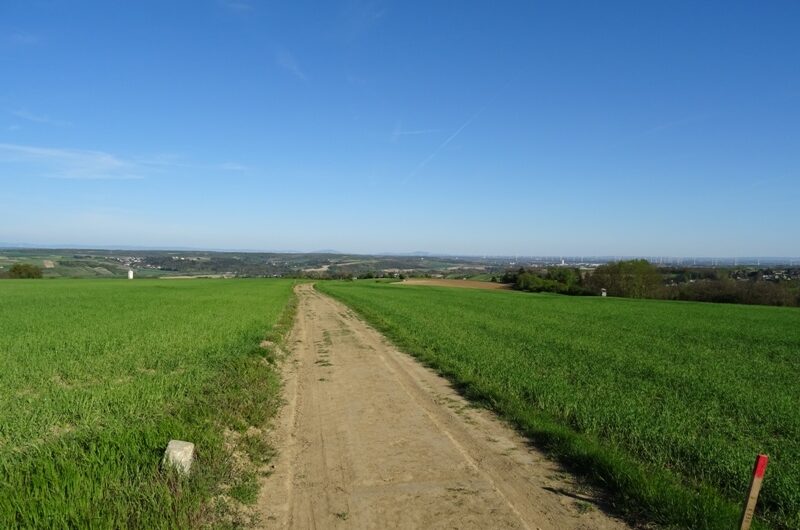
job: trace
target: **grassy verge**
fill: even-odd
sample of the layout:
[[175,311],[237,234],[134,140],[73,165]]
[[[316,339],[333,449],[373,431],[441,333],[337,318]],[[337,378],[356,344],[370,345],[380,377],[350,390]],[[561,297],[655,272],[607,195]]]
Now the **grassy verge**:
[[800,528],[800,414],[795,404],[800,400],[798,352],[800,345],[800,312],[794,309],[618,299],[590,299],[508,292],[388,285],[360,282],[319,282],[317,288],[345,302],[402,348],[449,377],[465,395],[494,409],[559,460],[606,490],[616,511],[636,521],[650,521],[667,527],[721,529],[735,528],[755,453],[767,452],[772,458],[761,499],[756,528]]
[[[292,281],[258,280],[193,280],[184,282],[104,280],[54,281],[5,281],[0,288],[0,328],[4,329],[0,339],[0,528],[50,528],[185,528],[205,525],[236,526],[247,522],[235,506],[255,500],[258,467],[272,455],[259,433],[279,406],[279,379],[273,367],[274,352],[258,346],[265,338],[278,344],[292,322]],[[161,469],[160,460],[170,438],[195,442],[198,456],[189,479]]]

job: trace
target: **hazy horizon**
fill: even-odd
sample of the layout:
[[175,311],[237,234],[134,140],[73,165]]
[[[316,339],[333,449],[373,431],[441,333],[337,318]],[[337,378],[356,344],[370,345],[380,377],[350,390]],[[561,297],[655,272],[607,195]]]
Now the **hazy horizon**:
[[800,214],[800,72],[795,68],[800,4],[791,2],[735,5],[725,2],[535,4],[530,2],[438,4],[382,1],[271,5],[253,0],[115,4],[97,1],[3,2],[0,16],[0,240],[46,246],[266,249],[337,249],[360,254],[425,252],[469,256],[799,256]]
[[800,261],[800,256],[782,255],[739,255],[735,256],[689,255],[595,254],[495,254],[479,253],[475,254],[438,252],[434,250],[396,251],[391,250],[368,252],[360,252],[337,249],[290,249],[250,248],[159,246],[80,245],[68,244],[48,244],[42,245],[4,242],[0,241],[0,251],[7,250],[88,250],[122,252],[126,251],[137,252],[167,252],[171,251],[185,253],[197,252],[222,253],[307,254],[354,255],[366,256],[447,257],[482,258],[515,258],[522,259],[531,258],[536,259],[549,258],[573,261],[586,258],[607,259],[648,259],[652,261],[665,260],[718,260],[722,261],[739,260],[783,260]]

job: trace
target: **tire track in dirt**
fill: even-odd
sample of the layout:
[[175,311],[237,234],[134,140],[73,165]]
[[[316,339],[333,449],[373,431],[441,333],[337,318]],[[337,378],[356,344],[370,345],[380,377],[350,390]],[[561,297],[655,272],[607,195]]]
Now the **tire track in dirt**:
[[340,303],[304,284],[297,287],[299,299],[298,315],[289,341],[293,351],[284,365],[284,395],[286,402],[279,416],[271,441],[279,451],[272,474],[263,480],[258,507],[263,525],[268,528],[487,528],[556,529],[620,529],[629,527],[599,510],[596,496],[576,483],[560,467],[529,446],[525,440],[488,411],[471,407],[446,381],[391,345],[387,340]]

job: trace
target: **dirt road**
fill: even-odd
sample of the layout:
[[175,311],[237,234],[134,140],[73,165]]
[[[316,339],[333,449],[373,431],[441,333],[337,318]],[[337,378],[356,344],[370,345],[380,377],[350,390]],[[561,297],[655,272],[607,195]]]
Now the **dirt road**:
[[529,447],[522,438],[487,411],[470,407],[443,379],[399,351],[343,305],[315,291],[310,284],[298,286],[299,306],[295,327],[290,338],[293,351],[284,367],[285,401],[272,441],[279,450],[273,474],[264,479],[259,505],[262,524],[268,528],[322,529],[327,528],[458,528],[619,529],[628,527],[599,510],[591,493],[577,487],[560,468]]

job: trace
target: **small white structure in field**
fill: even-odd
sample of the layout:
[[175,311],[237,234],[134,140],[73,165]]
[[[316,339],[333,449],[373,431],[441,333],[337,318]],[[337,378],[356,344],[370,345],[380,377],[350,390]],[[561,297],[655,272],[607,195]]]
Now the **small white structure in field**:
[[180,474],[188,475],[192,465],[194,457],[195,446],[193,443],[179,440],[170,440],[166,449],[162,463],[163,467],[174,467]]
[[134,278],[134,272],[131,268],[128,272],[128,279],[131,280]]
[[601,295],[602,297],[606,297],[607,295],[607,290],[604,288],[602,288],[601,291]]

